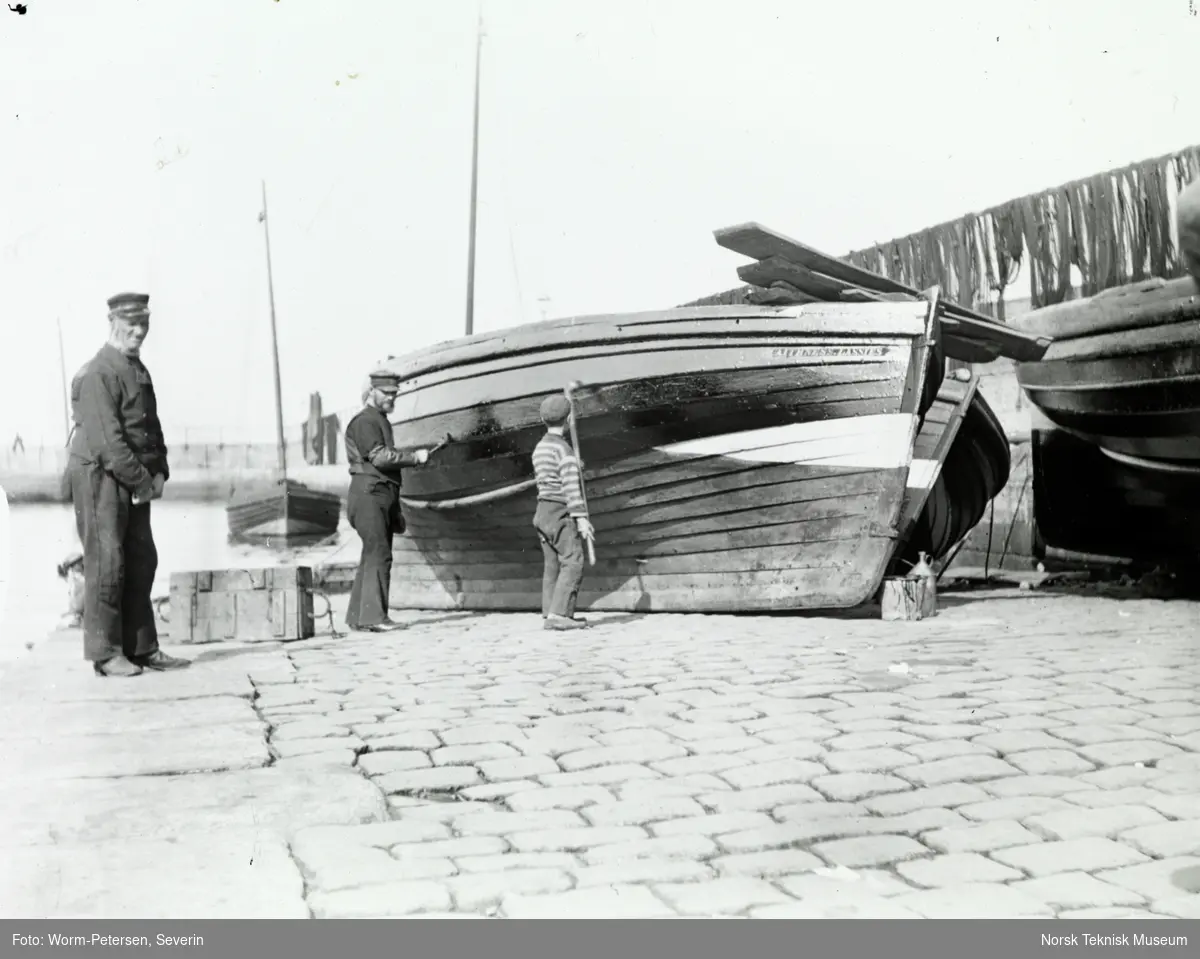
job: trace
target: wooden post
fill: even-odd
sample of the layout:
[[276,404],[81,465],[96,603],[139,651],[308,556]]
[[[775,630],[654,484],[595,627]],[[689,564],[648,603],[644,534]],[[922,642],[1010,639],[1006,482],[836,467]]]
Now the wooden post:
[[311,465],[321,465],[324,460],[324,432],[323,427],[322,404],[320,392],[310,394],[310,410],[304,433],[304,459]]

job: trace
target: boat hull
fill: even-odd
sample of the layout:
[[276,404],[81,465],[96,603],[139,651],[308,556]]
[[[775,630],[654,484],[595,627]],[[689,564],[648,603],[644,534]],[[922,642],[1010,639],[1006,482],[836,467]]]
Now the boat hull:
[[335,494],[313,489],[293,481],[282,483],[247,487],[234,492],[226,509],[230,538],[235,541],[277,547],[284,547],[324,539],[334,534],[339,526],[342,503],[341,498]]
[[1190,279],[1168,282],[1162,281],[1123,288],[1085,300],[1022,316],[1018,323],[1059,336],[1040,362],[1018,365],[1018,380],[1032,402],[1054,425],[1106,450],[1150,460],[1200,463],[1200,317],[1200,297]]
[[1200,468],[1132,462],[1063,431],[1052,429],[1035,429],[1032,434],[1033,495],[1034,516],[1040,539],[1045,546],[1072,553],[1116,557],[1149,567],[1164,562],[1195,567],[1200,560]]
[[408,357],[394,365],[410,376],[397,403],[397,446],[428,445],[451,436],[432,464],[404,475],[406,534],[395,541],[391,603],[396,608],[541,610],[543,558],[532,520],[536,502],[530,455],[544,429],[537,420],[541,400],[574,379],[588,384],[576,393],[577,427],[586,470],[589,507],[597,533],[597,564],[586,569],[578,607],[593,610],[726,612],[850,607],[871,598],[894,551],[924,385],[929,328],[926,306],[910,303],[769,310],[738,308],[678,311],[689,319],[663,334],[622,342],[619,333],[639,332],[637,318],[580,321],[565,338],[546,336],[520,352],[502,349],[430,371]]

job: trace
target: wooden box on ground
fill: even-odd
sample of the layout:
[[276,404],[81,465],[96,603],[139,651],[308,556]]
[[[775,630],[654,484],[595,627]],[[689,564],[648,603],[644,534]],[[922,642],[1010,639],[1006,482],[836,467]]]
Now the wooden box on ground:
[[934,580],[921,577],[887,577],[883,580],[880,599],[882,621],[916,621],[936,616],[936,586]]
[[246,641],[278,641],[311,638],[315,633],[312,591],[312,569],[303,565],[273,568],[214,570],[173,573],[170,582],[171,641],[182,643],[201,643],[231,640]]

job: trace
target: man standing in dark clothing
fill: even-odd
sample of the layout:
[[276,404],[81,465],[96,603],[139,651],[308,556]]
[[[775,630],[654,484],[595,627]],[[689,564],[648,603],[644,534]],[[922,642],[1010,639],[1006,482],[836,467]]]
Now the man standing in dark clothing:
[[84,628],[85,656],[99,676],[131,678],[145,669],[168,670],[189,666],[191,662],[166,655],[159,647],[151,595],[158,559],[152,534],[150,501],[160,497],[169,475],[166,449],[151,378],[138,356],[149,329],[148,294],[120,294],[109,299],[110,339],[74,379],[72,402],[76,417],[69,455],[70,484],[79,535],[83,545],[85,590]]
[[346,428],[344,442],[351,480],[347,501],[347,518],[362,540],[362,555],[352,588],[346,620],[349,629],[384,633],[401,627],[388,616],[393,537],[406,529],[400,507],[400,467],[422,465],[428,461],[430,451],[423,449],[403,453],[395,448],[393,429],[387,414],[393,411],[399,387],[399,378],[387,372],[373,373],[364,394],[364,408],[351,419]]

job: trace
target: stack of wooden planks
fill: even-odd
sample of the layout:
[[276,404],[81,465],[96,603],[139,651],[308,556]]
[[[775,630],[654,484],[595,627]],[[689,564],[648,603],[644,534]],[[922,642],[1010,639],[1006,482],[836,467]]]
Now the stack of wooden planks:
[[[886,277],[855,266],[814,249],[759,224],[751,222],[714,231],[718,245],[756,261],[737,268],[739,278],[759,289],[753,292],[754,301],[776,305],[799,304],[823,301],[859,302],[920,299],[919,291]],[[938,301],[938,318],[947,356],[968,363],[987,363],[1001,356],[1025,363],[1042,358],[1051,342],[1051,338],[1013,330],[995,320],[954,303]]]

